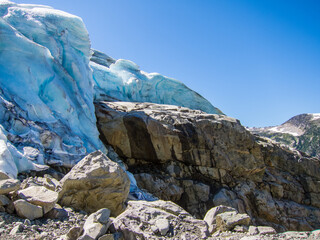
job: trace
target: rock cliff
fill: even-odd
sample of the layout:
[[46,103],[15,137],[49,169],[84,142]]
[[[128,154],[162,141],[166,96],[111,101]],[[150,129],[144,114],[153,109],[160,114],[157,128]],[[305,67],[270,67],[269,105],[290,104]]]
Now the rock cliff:
[[238,120],[222,115],[209,114],[196,110],[169,105],[161,105],[149,103],[109,102],[98,102],[96,108],[97,124],[101,134],[101,140],[106,144],[110,144],[129,167],[134,174],[139,186],[146,189],[161,199],[174,201],[195,216],[202,217],[213,206],[222,204],[236,208],[241,213],[248,213],[256,224],[270,225],[279,230],[310,230],[320,227],[320,164],[319,159],[308,157],[302,153],[260,137],[253,135],[242,126]]

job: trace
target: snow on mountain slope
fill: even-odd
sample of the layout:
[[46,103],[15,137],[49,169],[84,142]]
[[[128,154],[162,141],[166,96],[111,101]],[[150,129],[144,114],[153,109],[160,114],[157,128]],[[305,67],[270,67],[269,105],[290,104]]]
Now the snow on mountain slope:
[[307,153],[312,156],[320,157],[320,116],[319,112],[314,114],[301,114],[294,117],[282,124],[278,126],[261,128],[254,128],[248,129],[253,133],[270,138],[280,143],[286,144],[296,149]]

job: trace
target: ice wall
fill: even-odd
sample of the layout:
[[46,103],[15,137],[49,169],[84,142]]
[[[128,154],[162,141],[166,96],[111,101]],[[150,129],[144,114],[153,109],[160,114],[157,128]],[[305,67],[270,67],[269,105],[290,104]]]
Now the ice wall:
[[[93,101],[92,71],[89,66],[90,50],[90,42],[87,30],[79,17],[44,6],[21,4],[6,2],[0,2],[0,9],[0,124],[9,134],[13,144],[17,146],[17,151],[23,152],[23,147],[30,146],[39,149],[44,156],[45,163],[60,162],[69,165],[73,164],[89,152],[99,149],[103,149],[96,126]],[[17,174],[12,170],[11,175]]]
[[181,106],[204,111],[204,112],[216,114],[223,114],[220,110],[216,108],[207,100],[197,93],[190,89],[182,83],[174,79],[166,77],[157,73],[147,73],[140,70],[138,65],[131,61],[122,59],[115,60],[94,50],[94,57],[90,63],[93,73],[95,96],[96,100],[140,102],[148,102]]

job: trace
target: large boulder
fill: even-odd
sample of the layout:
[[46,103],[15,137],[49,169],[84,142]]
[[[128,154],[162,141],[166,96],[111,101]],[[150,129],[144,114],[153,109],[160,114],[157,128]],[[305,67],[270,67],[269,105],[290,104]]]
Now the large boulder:
[[249,213],[254,225],[270,225],[279,231],[292,230],[308,230],[320,228],[320,192],[317,187],[320,180],[320,163],[319,159],[308,157],[304,154],[283,145],[279,145],[270,140],[253,135],[235,119],[222,115],[209,114],[199,111],[181,107],[148,103],[116,102],[101,102],[96,104],[97,125],[104,143],[111,145],[128,166],[130,171],[134,173],[139,187],[144,188],[159,198],[172,201],[180,205],[193,215],[199,218],[203,218],[207,211],[214,206],[223,205],[229,206],[237,209],[239,213]]
[[124,203],[128,196],[130,186],[130,182],[128,177],[124,170],[116,163],[112,161],[104,154],[99,150],[88,155],[72,168],[70,172],[61,179],[61,189],[59,193],[59,202],[64,206],[72,207],[79,210],[83,210],[89,213],[92,213],[102,208],[107,208],[111,210],[111,215],[115,216],[121,213],[124,209]]
[[204,221],[193,218],[192,216],[179,206],[171,202],[159,200],[151,202],[143,201],[129,201],[126,210],[116,218],[114,219],[113,223],[115,230],[122,233],[125,239],[129,240],[140,239],[205,239],[209,236],[208,232],[207,225]]

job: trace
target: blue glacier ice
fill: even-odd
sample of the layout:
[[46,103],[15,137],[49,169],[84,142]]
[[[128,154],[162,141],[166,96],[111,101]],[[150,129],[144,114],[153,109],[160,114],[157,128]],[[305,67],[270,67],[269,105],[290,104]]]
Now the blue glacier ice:
[[[81,18],[47,6],[27,4],[18,4],[3,0],[0,3],[0,171],[11,177],[16,177],[19,172],[33,170],[44,169],[46,164],[58,164],[68,166],[72,166],[90,152],[97,150],[108,152],[99,139],[94,108],[94,101],[107,100],[162,103],[188,107],[194,109],[199,109],[209,113],[222,113],[205,99],[187,87],[183,83],[156,73],[145,73],[133,62],[121,59],[116,60],[96,50],[91,50],[89,35]],[[144,194],[137,188],[132,174],[128,173],[132,183],[131,189],[139,196]]]
[[[89,65],[91,55],[89,35],[82,20],[76,16],[44,6],[0,2],[0,9],[0,102],[0,124],[8,132],[12,144],[17,146],[17,152],[22,152],[25,145],[39,149],[45,159],[44,163],[62,162],[66,165],[72,165],[88,153],[98,149],[104,150],[104,146],[99,139],[99,133],[96,127],[96,120],[94,110],[93,97],[92,71]],[[12,169],[9,175],[15,176],[17,172]],[[24,160],[29,169],[33,168]]]
[[[90,63],[93,73],[95,100],[98,101],[118,101],[141,102],[148,102],[181,106],[203,111],[208,113],[217,114],[223,114],[220,110],[214,107],[210,102],[194,91],[190,89],[182,83],[174,79],[166,77],[157,73],[147,73],[139,69],[139,66],[131,61],[122,59],[115,60],[105,55],[105,56],[94,51],[97,56],[93,58]],[[101,61],[105,58],[105,62]]]

